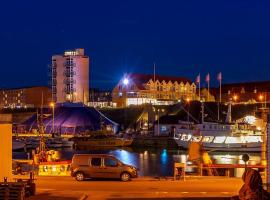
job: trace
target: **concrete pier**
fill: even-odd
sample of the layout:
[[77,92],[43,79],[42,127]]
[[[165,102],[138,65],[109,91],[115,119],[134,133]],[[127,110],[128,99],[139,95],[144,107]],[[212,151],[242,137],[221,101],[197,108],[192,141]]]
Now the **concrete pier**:
[[87,199],[96,200],[109,199],[113,200],[120,199],[128,199],[132,200],[139,199],[196,199],[230,199],[230,196],[237,195],[239,190],[243,183],[240,178],[208,177],[186,177],[186,181],[173,181],[172,177],[168,177],[167,179],[155,179],[151,177],[140,177],[128,182],[122,182],[118,180],[89,180],[81,182],[77,182],[73,177],[37,177],[37,195],[28,199],[31,200],[64,200]]

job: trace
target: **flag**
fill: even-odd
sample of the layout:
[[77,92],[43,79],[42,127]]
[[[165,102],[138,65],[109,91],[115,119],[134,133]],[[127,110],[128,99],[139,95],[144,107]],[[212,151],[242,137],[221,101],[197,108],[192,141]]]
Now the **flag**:
[[200,83],[200,74],[198,74],[198,76],[196,78],[196,83]]
[[206,76],[205,81],[208,82],[210,81],[210,76],[209,72]]
[[217,76],[217,80],[221,81],[222,79],[222,73],[220,71]]

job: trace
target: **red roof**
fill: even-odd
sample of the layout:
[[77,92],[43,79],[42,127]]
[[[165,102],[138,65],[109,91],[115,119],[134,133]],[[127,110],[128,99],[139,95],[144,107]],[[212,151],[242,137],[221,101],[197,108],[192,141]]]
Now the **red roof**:
[[[151,78],[154,82],[154,75],[152,74],[128,74],[125,76],[132,81],[132,82],[136,84],[136,86],[140,89],[145,89],[143,85],[144,84],[146,84]],[[162,82],[164,80],[166,82],[172,81],[170,82],[174,83],[176,80],[178,83],[183,82],[185,85],[187,82],[191,84],[193,82],[189,79],[184,77],[180,77],[168,76],[155,75],[155,80],[159,80],[157,81]]]

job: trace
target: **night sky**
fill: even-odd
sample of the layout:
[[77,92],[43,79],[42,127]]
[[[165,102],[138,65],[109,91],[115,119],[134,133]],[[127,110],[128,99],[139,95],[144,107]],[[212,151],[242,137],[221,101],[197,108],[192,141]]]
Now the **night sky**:
[[90,86],[109,89],[127,72],[148,73],[153,73],[153,63],[156,62],[156,70],[158,74],[180,76],[185,76],[194,80],[197,74],[201,73],[203,79],[208,71],[211,76],[211,84],[217,84],[216,74],[222,70],[224,82],[232,82],[266,80],[270,80],[270,1],[238,0],[217,0],[209,1],[200,0],[196,1],[192,0],[111,0],[59,1],[17,0],[13,1],[2,1],[0,8],[0,40],[1,76],[0,87],[14,87],[40,85],[48,85],[49,78],[47,65],[51,63],[51,55],[63,53],[64,50],[76,48],[85,48],[86,54],[91,57],[90,76]]

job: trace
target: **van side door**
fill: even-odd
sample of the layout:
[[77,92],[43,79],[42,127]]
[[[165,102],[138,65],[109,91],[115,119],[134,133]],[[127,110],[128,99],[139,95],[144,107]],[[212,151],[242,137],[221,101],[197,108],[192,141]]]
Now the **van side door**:
[[120,178],[120,175],[122,171],[122,166],[120,165],[118,160],[112,157],[104,157],[103,160],[104,167],[103,170],[104,176],[106,176],[106,178]]
[[89,173],[91,178],[102,178],[103,176],[101,169],[102,169],[102,158],[100,157],[93,157],[90,159],[89,168]]

